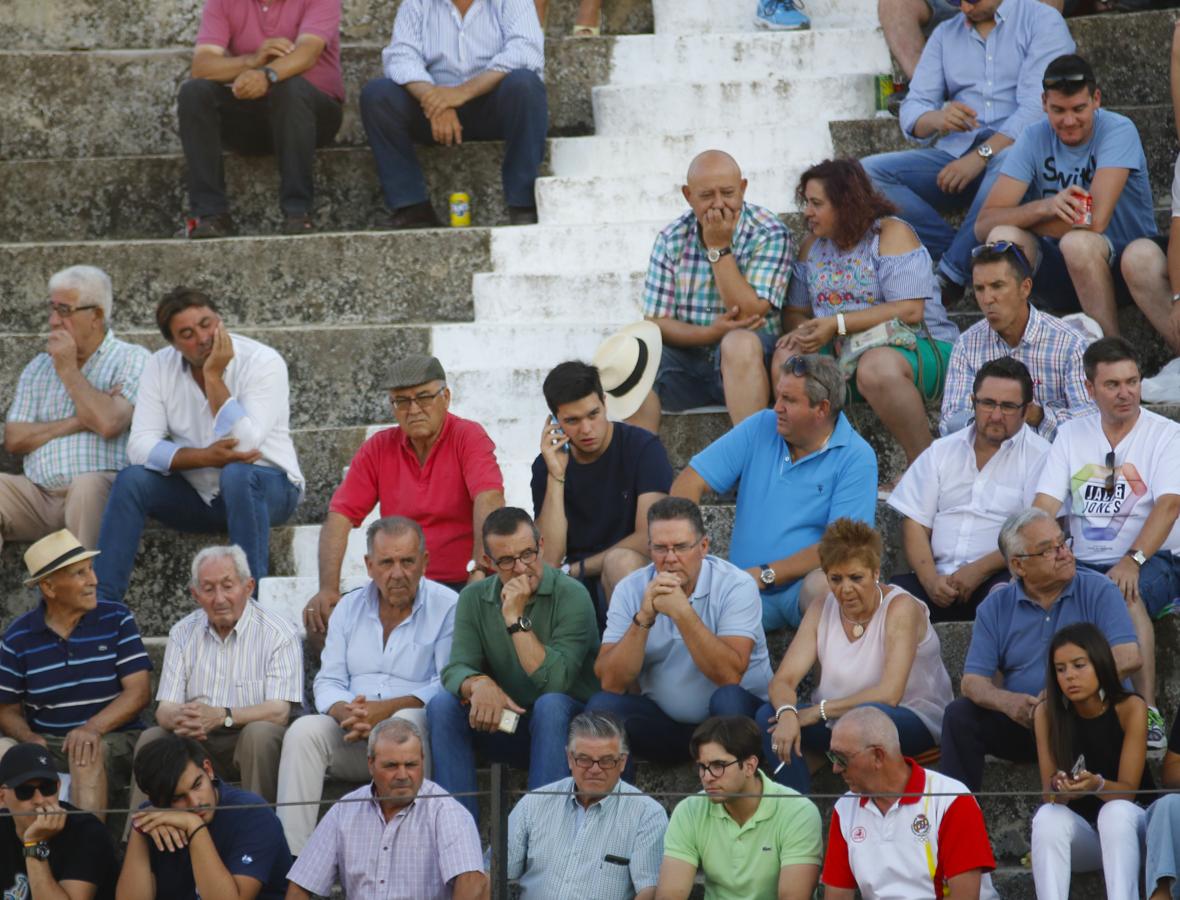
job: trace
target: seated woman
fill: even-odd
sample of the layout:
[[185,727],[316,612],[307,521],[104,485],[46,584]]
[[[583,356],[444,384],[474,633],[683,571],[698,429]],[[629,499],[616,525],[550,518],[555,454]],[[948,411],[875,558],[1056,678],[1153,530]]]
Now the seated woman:
[[[959,332],[950,321],[935,285],[931,257],[908,224],[892,216],[895,208],[875,190],[860,163],[852,158],[823,161],[802,174],[797,193],[810,233],[804,240],[795,263],[783,317],[784,336],[779,339],[772,372],[791,354],[818,352],[850,353],[848,341],[855,334],[874,344],[855,360],[855,376],[848,381],[851,399],[866,399],[912,462],[933,440],[924,402],[940,396],[951,350]],[[923,325],[912,348],[884,345],[873,331],[896,319],[913,328]]]
[[[1161,796],[1148,808],[1146,834],[1146,884],[1150,900],[1167,900],[1180,897],[1180,882],[1177,877],[1180,872],[1180,793]],[[1174,790],[1180,789],[1180,710],[1177,710],[1161,770],[1162,787]]]
[[1044,701],[1034,714],[1038,761],[1046,801],[1032,820],[1031,853],[1036,894],[1039,900],[1068,900],[1072,871],[1104,870],[1107,900],[1132,900],[1139,896],[1139,868],[1144,835],[1146,798],[1136,793],[1155,786],[1146,765],[1147,706],[1141,697],[1126,690],[1120,682],[1111,650],[1102,633],[1090,623],[1079,623],[1061,628],[1050,642]]
[[[883,710],[897,726],[903,755],[915,756],[936,747],[944,710],[953,698],[950,679],[942,661],[940,643],[925,606],[901,589],[879,583],[882,542],[879,532],[862,522],[841,517],[828,526],[817,549],[830,590],[823,602],[810,605],[769,687],[770,703],[760,707],[756,721],[769,727],[764,735],[764,756],[774,767],[776,758],[785,762],[773,776],[781,783],[807,794],[810,788],[810,769],[817,768],[830,745],[830,729],[835,719],[857,706],[870,705]],[[813,705],[796,707],[798,686],[818,661],[821,668],[820,681],[812,695]]]

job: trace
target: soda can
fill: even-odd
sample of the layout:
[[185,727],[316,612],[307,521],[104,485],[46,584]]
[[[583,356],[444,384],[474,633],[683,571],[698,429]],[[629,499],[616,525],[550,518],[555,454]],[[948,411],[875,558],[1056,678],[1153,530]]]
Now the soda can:
[[888,111],[888,100],[896,90],[895,82],[892,75],[878,75],[875,79],[875,98],[877,111]]
[[1087,191],[1081,199],[1083,207],[1081,212],[1077,216],[1074,223],[1074,227],[1090,227],[1093,223],[1093,218],[1092,214],[1093,202],[1092,194]]
[[450,227],[467,227],[471,225],[471,217],[470,198],[468,194],[464,192],[451,193],[449,198],[450,222]]

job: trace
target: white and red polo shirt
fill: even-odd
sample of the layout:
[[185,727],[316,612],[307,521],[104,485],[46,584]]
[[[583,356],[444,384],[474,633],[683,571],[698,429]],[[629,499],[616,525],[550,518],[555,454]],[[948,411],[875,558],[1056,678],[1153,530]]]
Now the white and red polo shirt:
[[928,900],[945,896],[948,878],[976,869],[984,870],[980,899],[997,898],[989,873],[996,867],[981,809],[967,787],[960,782],[924,768],[907,758],[911,773],[902,797],[884,813],[869,798],[850,792],[839,799],[832,814],[828,845],[822,876],[823,884],[835,888],[858,889],[865,900]]

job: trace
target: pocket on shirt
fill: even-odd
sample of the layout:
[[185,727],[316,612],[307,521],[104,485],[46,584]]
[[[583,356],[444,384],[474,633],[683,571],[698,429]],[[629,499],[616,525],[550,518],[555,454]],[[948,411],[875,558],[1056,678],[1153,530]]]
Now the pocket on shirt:
[[597,893],[600,888],[602,896],[625,896],[631,893],[630,858],[632,853],[612,852],[607,851],[604,856],[609,855],[616,858],[628,859],[628,863],[609,862],[601,857],[598,862],[598,870],[595,887]]
[[236,706],[251,706],[259,704],[265,701],[266,679],[253,679],[249,680],[234,681],[234,685],[236,697]]

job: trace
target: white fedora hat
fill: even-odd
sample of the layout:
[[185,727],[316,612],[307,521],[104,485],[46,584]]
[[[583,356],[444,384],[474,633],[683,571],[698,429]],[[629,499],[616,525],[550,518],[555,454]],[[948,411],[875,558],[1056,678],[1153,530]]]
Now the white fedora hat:
[[625,420],[637,411],[654,384],[662,352],[662,342],[659,327],[650,321],[642,321],[628,326],[603,341],[595,352],[592,363],[599,371],[601,383],[605,392],[608,417],[614,420]]
[[68,529],[61,529],[39,540],[30,546],[23,556],[29,576],[23,583],[27,586],[32,586],[59,569],[99,555],[99,551],[88,551]]

